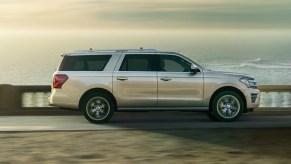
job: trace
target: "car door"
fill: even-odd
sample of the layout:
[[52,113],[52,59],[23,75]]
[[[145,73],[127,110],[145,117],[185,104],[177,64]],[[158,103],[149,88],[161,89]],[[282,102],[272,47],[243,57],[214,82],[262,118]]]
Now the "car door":
[[193,107],[202,106],[203,98],[203,74],[202,70],[195,73],[191,72],[191,62],[185,58],[177,54],[159,54],[160,69],[157,73],[158,79],[158,101],[157,106],[160,107]]
[[155,53],[149,53],[147,54],[122,54],[121,57],[120,62],[117,67],[113,74],[113,93],[117,101],[119,109],[125,108],[138,107],[155,107],[157,102],[157,73],[153,63],[155,57]]

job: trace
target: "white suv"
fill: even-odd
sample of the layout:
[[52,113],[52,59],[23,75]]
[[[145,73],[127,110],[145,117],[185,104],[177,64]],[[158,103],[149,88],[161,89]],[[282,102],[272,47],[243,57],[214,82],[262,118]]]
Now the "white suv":
[[60,107],[71,108],[76,108],[82,110],[86,119],[93,123],[102,123],[108,121],[112,116],[115,111],[138,111],[142,110],[151,111],[164,110],[199,111],[203,111],[207,113],[210,119],[218,121],[232,121],[237,119],[242,113],[246,113],[250,109],[258,107],[260,95],[256,82],[253,77],[246,75],[234,73],[212,71],[205,69],[190,59],[177,52],[169,52],[159,51],[152,49],[130,49],[126,50],[83,50],[63,55],[63,60],[58,69],[54,74],[51,95],[49,99],[51,105]]

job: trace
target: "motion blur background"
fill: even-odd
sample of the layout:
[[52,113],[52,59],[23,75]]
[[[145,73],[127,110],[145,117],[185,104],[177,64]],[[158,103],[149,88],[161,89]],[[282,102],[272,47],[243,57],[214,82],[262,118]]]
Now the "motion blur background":
[[212,70],[232,71],[251,74],[256,78],[259,84],[291,84],[291,1],[285,0],[274,1],[270,0],[261,1],[257,0],[248,0],[244,1],[234,0],[162,0],[158,1],[148,0],[133,1],[127,0],[66,0],[58,1],[30,0],[26,1],[18,0],[1,0],[0,5],[0,69],[0,83],[23,85],[47,85],[51,83],[51,76],[61,60],[61,54],[82,49],[104,49],[137,48],[142,47],[173,51],[179,51]]

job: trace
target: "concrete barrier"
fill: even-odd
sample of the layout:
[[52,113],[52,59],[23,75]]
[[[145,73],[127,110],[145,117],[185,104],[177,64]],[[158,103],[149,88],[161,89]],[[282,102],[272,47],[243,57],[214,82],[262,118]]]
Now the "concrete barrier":
[[[0,86],[0,114],[6,113],[19,113],[19,115],[26,115],[25,112],[28,115],[35,113],[37,115],[42,113],[46,114],[47,113],[54,113],[57,115],[62,113],[58,108],[54,107],[41,106],[37,105],[28,107],[24,107],[22,103],[23,101],[23,95],[29,93],[33,94],[32,99],[37,99],[38,92],[39,93],[45,93],[49,94],[51,87],[48,85],[17,85],[3,84],[1,85]],[[287,92],[291,93],[291,85],[261,85],[257,87],[263,92],[268,93],[272,92],[276,92],[280,93]],[[286,111],[291,111],[291,107],[264,107],[262,108],[258,108],[255,110],[260,111]],[[64,114],[68,113],[79,114],[74,111],[63,111],[63,115]],[[38,102],[37,100],[33,100],[34,102]]]
[[0,85],[0,111],[7,110],[16,110],[21,108],[21,94],[18,89],[18,88],[8,84],[4,84]]
[[259,85],[258,88],[261,92],[291,92],[291,85]]

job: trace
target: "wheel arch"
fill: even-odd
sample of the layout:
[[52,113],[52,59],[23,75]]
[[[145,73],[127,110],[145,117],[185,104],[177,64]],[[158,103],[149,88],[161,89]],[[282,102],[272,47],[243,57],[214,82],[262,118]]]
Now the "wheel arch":
[[232,91],[238,94],[242,99],[244,104],[244,108],[243,113],[247,113],[247,110],[248,112],[246,105],[247,107],[247,103],[245,95],[238,89],[234,87],[230,86],[226,86],[218,89],[213,93],[209,102],[209,108],[210,112],[212,110],[211,107],[212,104],[216,96],[220,93],[224,91]]
[[83,102],[85,97],[88,95],[92,94],[93,93],[98,93],[105,94],[111,97],[114,103],[115,103],[116,108],[117,110],[117,103],[115,98],[112,93],[105,89],[101,88],[94,88],[87,90],[81,97],[79,101],[78,108],[79,106],[79,110],[81,110],[81,107],[80,109],[82,102]]

